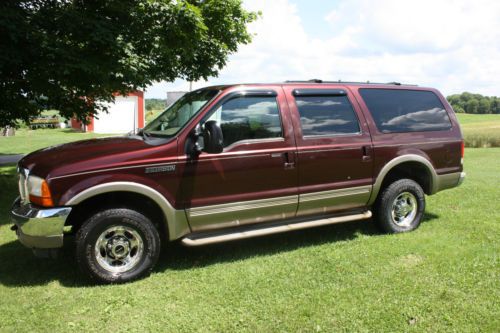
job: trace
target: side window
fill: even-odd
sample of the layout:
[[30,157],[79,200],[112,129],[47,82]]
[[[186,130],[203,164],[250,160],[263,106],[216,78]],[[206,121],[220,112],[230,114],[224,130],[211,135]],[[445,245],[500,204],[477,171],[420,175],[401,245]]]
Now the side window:
[[451,128],[451,123],[447,113],[443,105],[436,95],[430,91],[390,89],[368,89],[360,89],[360,93],[368,108],[374,120],[379,131],[383,133],[402,132],[433,131],[446,130]]
[[224,148],[236,142],[245,140],[273,138],[282,137],[282,129],[278,105],[275,97],[263,97],[251,96],[245,97],[244,96],[231,99],[224,103],[212,114],[208,120],[215,120],[222,129],[224,142]]
[[296,96],[295,101],[299,111],[303,136],[336,135],[360,133],[360,129],[357,117],[347,97],[348,96]]

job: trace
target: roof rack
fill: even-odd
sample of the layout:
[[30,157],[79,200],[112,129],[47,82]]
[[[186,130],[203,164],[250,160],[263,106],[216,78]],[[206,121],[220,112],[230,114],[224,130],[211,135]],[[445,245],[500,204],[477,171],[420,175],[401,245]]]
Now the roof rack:
[[284,82],[287,83],[327,83],[331,84],[335,83],[350,84],[363,84],[384,85],[395,85],[399,86],[403,85],[408,86],[415,86],[417,85],[409,84],[402,84],[399,82],[394,82],[380,83],[367,81],[363,82],[359,81],[344,81],[340,80],[334,81],[324,81],[320,79],[311,79],[309,80],[288,80]]
[[320,79],[312,79],[308,80],[286,80],[285,83],[324,83],[324,81]]

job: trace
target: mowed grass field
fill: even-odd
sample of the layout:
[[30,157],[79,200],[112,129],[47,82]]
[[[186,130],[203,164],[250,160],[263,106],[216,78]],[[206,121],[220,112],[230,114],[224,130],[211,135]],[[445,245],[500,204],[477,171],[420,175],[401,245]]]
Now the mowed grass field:
[[464,137],[466,147],[500,147],[500,114],[488,114],[484,115],[474,114],[457,114]]
[[[125,285],[99,286],[91,285],[79,274],[69,242],[60,258],[53,260],[37,259],[17,241],[8,218],[11,201],[18,195],[14,166],[0,167],[0,332],[111,331],[220,332],[446,332],[500,332],[500,148],[483,149],[466,149],[465,166],[468,176],[463,186],[427,198],[425,221],[416,232],[394,235],[382,235],[370,220],[197,248],[185,248],[178,244],[169,245],[163,252],[157,267],[149,278]],[[2,149],[20,152],[20,148],[6,147],[2,144]]]
[[76,131],[72,129],[43,129],[31,130],[27,128],[17,129],[14,137],[0,137],[0,154],[26,154],[33,151],[53,145],[75,141],[101,137],[112,136],[108,134],[85,133]]

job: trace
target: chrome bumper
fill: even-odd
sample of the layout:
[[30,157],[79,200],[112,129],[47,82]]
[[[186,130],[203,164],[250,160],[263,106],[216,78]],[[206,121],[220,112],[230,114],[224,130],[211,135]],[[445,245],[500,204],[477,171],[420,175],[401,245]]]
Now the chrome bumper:
[[14,229],[21,243],[27,247],[37,249],[44,249],[59,248],[63,246],[63,231],[66,219],[71,211],[72,207],[67,207],[40,209],[35,207],[30,204],[22,205],[20,198],[16,198],[11,210],[11,218],[15,225]]

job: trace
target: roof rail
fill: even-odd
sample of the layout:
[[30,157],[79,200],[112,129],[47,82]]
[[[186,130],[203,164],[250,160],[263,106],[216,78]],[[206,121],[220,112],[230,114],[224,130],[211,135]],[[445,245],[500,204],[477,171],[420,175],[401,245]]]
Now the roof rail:
[[320,79],[312,79],[308,80],[286,80],[285,83],[322,83],[324,82]]
[[362,82],[363,81],[344,81],[340,80],[334,81],[324,81],[320,79],[311,79],[309,80],[286,80],[285,83],[327,83],[332,84],[332,83],[353,84],[363,84],[384,85],[395,85],[399,86],[403,85],[408,86],[416,86],[418,85],[410,84],[403,84],[399,82],[394,82],[396,81],[384,83],[366,81]]

